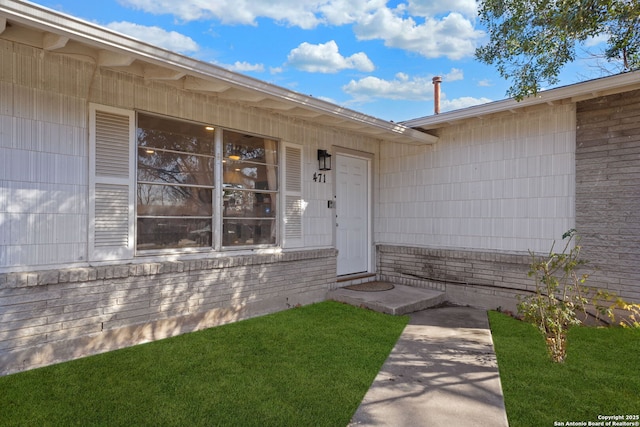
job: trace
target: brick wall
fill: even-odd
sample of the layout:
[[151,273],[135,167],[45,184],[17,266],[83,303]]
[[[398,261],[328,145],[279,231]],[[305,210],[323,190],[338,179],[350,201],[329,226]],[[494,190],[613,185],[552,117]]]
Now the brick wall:
[[0,274],[0,375],[10,373],[176,335],[242,319],[324,300],[327,291],[335,282],[336,250],[326,249],[182,261],[122,265],[17,273]]
[[640,301],[640,90],[624,93],[577,103],[576,192],[576,229],[582,237],[583,256],[599,269],[591,276],[590,283],[598,287],[610,289],[626,299]]
[[527,276],[530,260],[529,254],[514,254],[498,252],[441,249],[387,245],[378,245],[377,250],[377,268],[379,280],[389,281],[393,283],[438,290],[446,292],[448,302],[492,309],[500,307],[515,311],[516,295],[535,290],[534,281]]

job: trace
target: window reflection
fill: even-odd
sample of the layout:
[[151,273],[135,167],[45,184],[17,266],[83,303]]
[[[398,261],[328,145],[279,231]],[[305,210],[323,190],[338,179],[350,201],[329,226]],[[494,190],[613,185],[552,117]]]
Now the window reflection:
[[232,131],[225,130],[223,140],[223,154],[226,159],[234,160],[253,161],[253,162],[262,163],[276,164],[277,154],[277,148],[276,141],[271,140],[256,136],[244,134]]
[[223,217],[250,217],[254,218],[267,217],[275,217],[276,212],[276,194],[272,193],[262,193],[242,191],[237,191],[226,189],[224,192],[224,206]]
[[137,190],[138,204],[138,216],[212,216],[212,189],[176,186],[160,185],[138,184]]
[[213,181],[214,161],[212,157],[208,157],[198,156],[182,153],[171,152],[160,149],[150,149],[140,147],[138,151],[138,181],[162,183],[202,185],[209,186],[213,186]]
[[169,218],[143,218],[139,217],[137,221],[137,245],[138,249],[182,248],[192,247],[210,247],[212,243],[211,219]]
[[223,171],[223,246],[240,246],[276,243],[276,229],[275,224],[277,202],[276,198],[278,189],[277,141],[230,131],[225,131],[223,141],[224,162]]
[[[277,179],[276,166],[272,165],[264,165],[250,164],[243,162],[225,162],[224,167],[224,185],[247,189],[271,190],[273,191],[277,190]],[[270,172],[275,176],[269,177]]]
[[235,246],[240,246],[268,244],[270,245],[275,243],[275,220],[243,220],[225,219],[223,226],[223,245],[228,247]]
[[213,195],[214,181],[213,132],[200,125],[147,115],[139,114],[137,134],[138,146],[137,179],[137,249],[148,249],[204,247],[212,246]]
[[202,125],[143,114],[139,114],[137,134],[138,146],[151,149],[158,148],[175,151],[207,155],[212,155],[214,142],[212,129]]
[[[223,154],[223,159],[214,159],[215,145],[213,127],[139,113],[137,135],[137,249],[191,248],[212,247],[214,234],[222,232],[222,247],[234,247],[276,244],[278,181],[278,144],[275,140],[228,130],[220,130],[222,137],[218,143]],[[222,182],[218,187],[222,194],[222,218],[214,222],[215,179],[216,161],[221,162]]]

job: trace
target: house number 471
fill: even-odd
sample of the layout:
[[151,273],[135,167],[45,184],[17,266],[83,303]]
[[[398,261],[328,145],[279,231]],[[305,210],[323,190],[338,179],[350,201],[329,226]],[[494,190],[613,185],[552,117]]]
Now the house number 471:
[[320,173],[314,173],[313,176],[313,181],[319,183],[326,183],[326,174]]

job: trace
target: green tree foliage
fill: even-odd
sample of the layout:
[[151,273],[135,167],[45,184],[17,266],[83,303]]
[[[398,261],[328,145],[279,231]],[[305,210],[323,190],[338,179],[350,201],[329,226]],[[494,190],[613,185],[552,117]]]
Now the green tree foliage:
[[476,56],[481,62],[496,66],[501,76],[513,83],[507,94],[519,101],[527,96],[537,94],[541,87],[558,83],[558,75],[564,65],[576,59],[576,48],[589,39],[597,37],[606,39],[607,47],[604,54],[609,61],[620,60],[624,71],[640,69],[640,1],[636,0],[483,0],[479,7],[479,17],[489,32],[490,40],[486,45],[476,50]]

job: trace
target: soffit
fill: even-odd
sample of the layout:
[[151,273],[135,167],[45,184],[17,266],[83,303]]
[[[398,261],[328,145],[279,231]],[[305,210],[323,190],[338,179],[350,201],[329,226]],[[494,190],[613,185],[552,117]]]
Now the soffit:
[[187,90],[214,95],[221,99],[269,110],[291,117],[307,120],[341,130],[346,130],[387,141],[419,145],[436,143],[437,137],[406,126],[372,117],[325,101],[280,87],[160,48],[61,13],[25,1],[0,0],[0,38],[26,44],[60,54],[91,58],[99,67],[113,69],[133,74],[152,81],[161,81]]

